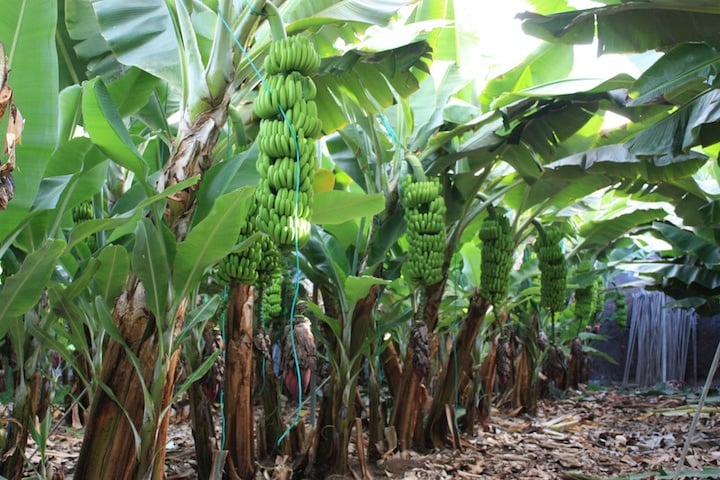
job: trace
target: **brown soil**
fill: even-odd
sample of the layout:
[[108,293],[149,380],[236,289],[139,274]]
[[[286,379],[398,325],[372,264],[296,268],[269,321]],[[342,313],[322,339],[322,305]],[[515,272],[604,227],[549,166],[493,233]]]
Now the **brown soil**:
[[[637,392],[605,390],[596,392],[585,392],[563,399],[542,401],[536,418],[495,411],[486,432],[476,428],[473,434],[461,434],[461,448],[421,453],[388,451],[378,462],[367,462],[367,478],[418,479],[605,479],[635,475],[631,478],[671,478],[678,461],[692,418],[697,408],[697,394],[693,392]],[[704,408],[680,478],[720,478],[720,398],[712,397]],[[170,480],[196,479],[193,442],[188,420],[177,414],[173,419],[168,440],[166,478]],[[58,473],[57,478],[71,479],[83,432],[60,426],[51,436],[47,446],[46,460]],[[274,464],[260,468],[256,478],[271,479],[287,478],[290,470],[287,458],[278,458]],[[351,447],[353,472],[345,478],[364,478],[357,459],[357,449],[354,443]],[[37,466],[41,457],[32,444],[26,453]],[[704,474],[692,472],[703,470]]]

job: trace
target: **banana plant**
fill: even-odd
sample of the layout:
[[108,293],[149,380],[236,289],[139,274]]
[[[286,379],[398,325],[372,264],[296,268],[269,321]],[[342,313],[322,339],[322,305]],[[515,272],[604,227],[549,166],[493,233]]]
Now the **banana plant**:
[[[204,268],[194,269],[183,284],[181,264],[186,263],[194,231],[209,233],[200,226],[216,217],[220,197],[238,199],[236,189],[243,184],[252,184],[255,175],[244,176],[253,166],[236,155],[231,144],[237,139],[245,146],[253,140],[253,126],[243,121],[242,99],[249,98],[260,79],[253,76],[251,61],[259,65],[272,38],[263,18],[281,16],[288,21],[287,32],[296,33],[330,23],[355,22],[366,26],[386,23],[402,3],[354,2],[358,8],[347,10],[344,5],[285,3],[278,12],[263,1],[249,2],[236,12],[231,1],[219,2],[217,11],[204,4],[138,2],[132,10],[109,3],[80,1],[72,4],[76,9],[66,9],[67,36],[75,42],[73,66],[86,69],[87,80],[80,95],[83,125],[95,144],[122,169],[113,168],[115,183],[111,190],[114,213],[130,215],[144,199],[173,189],[165,205],[149,205],[147,218],[134,220],[108,236],[109,242],[131,235],[133,285],[123,292],[113,314],[118,325],[130,325],[121,318],[143,304],[149,313],[131,328],[152,331],[149,361],[142,358],[140,346],[116,344],[103,358],[134,376],[138,358],[143,365],[155,365],[153,372],[142,373],[148,386],[150,378],[161,379],[142,397],[114,399],[110,392],[132,390],[112,383],[109,366],[102,371],[104,389],[96,397],[77,471],[91,476],[111,474],[105,469],[125,465],[122,475],[140,476],[151,470],[153,476],[160,475],[163,462],[162,449],[151,432],[164,430],[165,412],[177,350],[173,332],[182,327],[185,297]],[[380,97],[367,104],[387,105],[389,89],[414,88],[404,69],[391,69],[389,59],[398,53],[411,64],[418,62],[426,52],[421,43],[403,52],[340,52],[330,43],[322,42],[333,35],[325,31],[316,37],[323,56],[343,55],[337,63],[330,61],[317,80],[325,100],[340,98],[327,93],[334,88],[347,92],[343,84],[355,80],[349,91],[367,87],[356,80],[363,79]],[[103,427],[94,423],[99,418],[111,418],[127,442],[136,444],[136,451],[114,452]],[[134,79],[127,73],[125,88],[139,88],[150,96],[146,104],[134,103],[111,89],[110,82],[129,67]],[[332,107],[324,108],[323,126],[329,132],[338,127],[339,118],[332,118]],[[181,113],[177,127],[167,122],[171,108]],[[233,222],[220,222],[228,239],[233,236]],[[147,27],[143,19],[154,17],[157,28],[140,35]],[[203,261],[227,251],[205,244],[211,251]],[[137,144],[132,135],[150,135],[149,141]],[[232,121],[230,136],[223,131],[230,111]],[[134,417],[128,429],[123,409]],[[120,122],[123,118],[136,119],[128,128]],[[249,51],[244,47],[252,36],[255,42]],[[80,28],[90,19],[96,28]],[[228,201],[229,213],[239,204]],[[118,312],[118,305],[128,306],[126,313]],[[338,71],[348,72],[338,83]],[[335,83],[320,84],[323,76]],[[98,451],[113,451],[109,457]],[[148,73],[160,82],[149,81]],[[347,35],[354,30],[341,27]],[[382,68],[367,68],[371,63]]]

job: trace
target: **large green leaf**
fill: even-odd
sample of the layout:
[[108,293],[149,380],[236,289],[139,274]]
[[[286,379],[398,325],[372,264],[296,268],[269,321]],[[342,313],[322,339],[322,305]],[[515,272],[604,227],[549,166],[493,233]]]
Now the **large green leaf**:
[[346,256],[344,248],[335,238],[316,226],[313,226],[309,240],[301,251],[309,270],[305,273],[315,283],[322,284],[336,293],[339,300],[345,308],[344,289],[345,279],[350,273],[350,265]]
[[664,55],[641,75],[633,86],[629,93],[631,99],[628,105],[633,106],[651,102],[666,101],[675,104],[681,104],[709,88],[708,80],[711,76],[717,74],[720,63],[720,53],[716,49],[700,42],[690,44],[682,44],[674,48]]
[[96,77],[83,85],[82,109],[85,128],[95,144],[113,160],[142,178],[146,176],[147,166],[132,140],[128,131],[104,83],[100,78]]
[[720,271],[690,264],[686,264],[666,262],[637,262],[630,264],[624,264],[622,268],[633,271],[640,274],[651,276],[657,279],[659,284],[671,279],[680,282],[687,286],[695,284],[711,292],[716,296],[720,289]]
[[707,241],[692,232],[667,223],[655,222],[652,228],[657,231],[667,240],[680,252],[691,254],[697,257],[704,264],[710,267],[716,267],[720,266],[720,248],[716,243]]
[[[436,88],[434,79],[430,76],[422,82],[419,90],[408,99],[412,110],[413,129],[408,148],[421,150],[426,148],[428,141],[446,121],[447,116],[451,116],[451,112],[458,106],[449,104],[452,95],[468,84],[468,80],[462,76],[460,70],[455,66],[450,66],[439,81]],[[466,120],[471,121],[476,115]],[[434,101],[428,101],[429,97]]]
[[254,189],[250,187],[231,192],[218,198],[209,214],[189,231],[184,241],[179,244],[173,270],[173,284],[176,295],[181,298],[189,293],[191,289],[195,288],[206,268],[217,262],[231,251],[237,242],[241,225],[246,219]]
[[156,202],[165,199],[166,197],[193,185],[200,179],[196,176],[175,184],[156,194],[149,197],[144,197],[135,205],[119,214],[115,215],[111,218],[106,218],[86,221],[79,224],[74,227],[70,235],[69,246],[72,247],[85,238],[90,235],[101,231],[112,230],[108,237],[108,243],[122,237],[122,236],[132,234],[136,228],[136,225],[140,218],[145,213],[144,209]]
[[151,100],[154,89],[163,86],[162,80],[138,68],[130,68],[121,76],[115,79],[107,85],[108,91],[122,118],[136,113]]
[[[92,0],[65,0],[65,22],[68,35],[74,42],[72,49],[79,62],[74,67],[83,70],[79,78],[90,77],[99,75],[106,79],[112,78],[122,71],[123,67],[117,60],[100,30],[95,12],[92,5]],[[60,44],[60,48],[66,48],[70,45]],[[64,59],[69,56],[63,55]]]
[[181,81],[179,50],[172,19],[166,2],[162,0],[95,0],[92,4],[103,36],[119,61],[126,65],[138,67],[168,82],[171,86],[180,89]]
[[463,258],[462,271],[465,277],[471,281],[470,287],[479,287],[481,280],[481,251],[478,246],[471,242],[467,242],[461,246],[460,252]]
[[570,44],[588,44],[592,42],[597,31],[598,53],[614,53],[641,52],[654,49],[667,50],[681,43],[690,42],[705,42],[715,46],[720,46],[720,38],[717,34],[717,25],[720,20],[720,5],[713,0],[670,0],[661,2],[631,1],[623,2],[618,5],[559,13],[552,15],[543,15],[527,12],[517,16],[523,20],[523,28],[525,32],[551,42],[560,42]]
[[203,325],[214,316],[217,310],[222,303],[222,298],[218,295],[214,295],[200,305],[192,309],[187,313],[182,331],[178,335],[175,343],[178,345],[185,345],[185,343],[191,336],[194,330]]
[[715,89],[710,91],[683,105],[671,114],[640,133],[626,144],[631,152],[637,155],[664,155],[669,153],[676,154],[686,152],[689,148],[699,145],[711,145],[720,141],[720,90]]
[[367,194],[360,192],[350,192],[335,190],[316,192],[314,195],[314,207],[311,222],[317,224],[339,224],[356,218],[372,216],[382,211],[385,207],[385,198],[383,194]]
[[375,236],[370,243],[367,262],[369,268],[385,260],[388,252],[398,240],[406,232],[406,223],[404,217],[404,211],[401,209],[395,209],[390,215],[385,218],[380,220]]
[[14,102],[25,120],[21,143],[17,146],[16,168],[13,174],[15,185],[15,195],[2,215],[0,226],[0,239],[3,239],[21,223],[33,203],[50,156],[57,143],[58,107],[58,61],[55,46],[55,36],[57,17],[57,1],[38,2],[29,0],[17,0],[3,3],[0,19],[0,40],[4,45],[11,72],[8,78],[8,84],[14,91]]
[[554,153],[557,145],[571,136],[584,126],[597,112],[599,105],[596,99],[584,99],[580,98],[575,100],[562,98],[543,100],[530,99],[512,104],[503,110],[506,122],[511,130],[507,140],[509,144],[522,143],[526,145],[545,162],[554,159]]
[[396,95],[407,97],[420,87],[414,69],[427,70],[423,60],[430,55],[426,42],[415,43],[394,49],[380,52],[368,52],[350,51],[341,56],[323,60],[320,71],[314,78],[318,90],[316,100],[323,127],[323,131],[328,134],[344,127],[348,121],[343,105],[344,102],[350,102],[359,107],[368,115],[376,113],[381,109],[388,107],[394,103]]
[[311,1],[303,0],[290,0],[283,5],[284,19],[288,23],[287,30],[292,32],[328,23],[328,21],[337,22],[364,23],[374,25],[386,25],[399,9],[408,4],[408,0],[315,0]]
[[58,136],[59,142],[64,142],[71,139],[75,136],[75,129],[78,124],[81,117],[81,109],[82,87],[77,84],[68,87],[61,91],[58,99],[59,105],[59,117]]
[[99,267],[97,272],[93,279],[94,286],[94,290],[105,302],[108,306],[112,305],[116,297],[118,296],[126,282],[130,266],[130,259],[127,250],[123,247],[115,245],[109,245],[100,252],[97,259],[99,263]]
[[56,209],[55,216],[55,227],[59,226],[62,218],[68,210],[101,191],[106,179],[108,164],[106,157],[87,138],[77,137],[65,143],[52,155],[50,164],[46,173],[47,177],[42,182],[35,204],[33,209]]
[[[564,45],[543,44],[531,54],[518,66],[489,81],[480,96],[480,102],[486,109],[493,108],[500,108],[508,103],[507,94],[523,90],[567,77],[573,66],[573,52],[572,47]],[[501,97],[505,97],[505,101],[500,101]]]
[[0,288],[0,337],[4,337],[10,324],[11,320],[25,313],[38,303],[60,256],[64,250],[66,245],[63,240],[47,240],[39,249],[29,254],[22,263],[17,273],[7,278]]
[[160,227],[154,225],[150,219],[144,217],[137,225],[135,232],[135,244],[132,254],[132,267],[135,274],[139,277],[143,284],[145,292],[146,303],[154,315],[157,321],[164,323],[166,319],[166,310],[168,306],[168,301],[170,274],[170,268],[166,248]]
[[604,246],[608,245],[615,240],[620,238],[636,227],[649,224],[659,219],[664,218],[667,214],[666,210],[654,208],[649,208],[645,209],[640,209],[611,218],[604,220],[589,222],[582,225],[579,233],[584,239],[581,243],[582,247],[599,246]]
[[584,175],[574,179],[554,178],[546,171],[539,180],[528,186],[523,184],[505,194],[504,201],[510,207],[517,211],[523,212],[536,206],[545,206],[555,212],[562,210],[598,190],[612,184],[612,180],[601,175]]
[[356,303],[362,298],[366,297],[373,285],[386,285],[390,284],[390,281],[370,276],[348,276],[345,280],[344,289],[347,301],[348,308],[354,308]]
[[246,186],[254,186],[258,185],[259,175],[255,166],[255,160],[259,152],[255,142],[252,147],[238,156],[214,165],[204,173],[202,182],[199,186],[197,196],[197,205],[192,222],[196,223],[203,219],[213,207],[216,199],[227,193]]
[[699,169],[708,159],[705,155],[695,152],[690,152],[686,154],[639,157],[630,152],[625,145],[609,145],[586,151],[560,159],[546,166],[546,169],[553,171],[557,177],[578,178],[589,173],[604,175],[609,177],[631,179],[638,176],[651,183],[673,180],[691,175]]

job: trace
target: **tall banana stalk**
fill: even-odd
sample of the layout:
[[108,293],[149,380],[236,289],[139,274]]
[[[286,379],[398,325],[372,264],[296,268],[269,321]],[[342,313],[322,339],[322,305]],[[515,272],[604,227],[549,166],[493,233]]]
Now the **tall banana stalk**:
[[[168,290],[171,258],[166,253],[180,247],[193,228],[192,219],[196,204],[196,187],[187,185],[187,180],[202,175],[212,164],[211,156],[227,118],[229,101],[238,84],[235,74],[233,32],[228,26],[232,19],[232,1],[222,0],[219,5],[212,50],[207,65],[203,65],[195,32],[185,2],[170,2],[168,6],[180,48],[183,83],[181,116],[177,137],[171,146],[170,157],[164,165],[154,189],[161,192],[177,187],[169,197],[165,209],[153,206],[149,218],[138,225],[133,265],[135,273],[115,303],[112,320],[117,330],[105,352],[100,381],[101,389],[93,398],[90,417],[76,469],[76,478],[163,479],[169,404],[173,397],[175,374],[180,352],[174,340],[183,327],[187,302],[186,295],[195,287],[187,283],[196,275],[172,280],[173,289]],[[252,31],[244,26],[256,24],[259,18],[253,12],[261,11],[265,1],[257,0],[248,5],[236,25],[246,36],[237,40],[244,45]],[[167,239],[166,231],[172,232],[173,240]]]

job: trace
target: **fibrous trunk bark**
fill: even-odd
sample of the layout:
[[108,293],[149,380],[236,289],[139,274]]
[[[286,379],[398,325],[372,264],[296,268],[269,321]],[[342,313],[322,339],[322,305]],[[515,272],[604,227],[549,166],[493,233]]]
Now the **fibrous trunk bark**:
[[[146,306],[144,290],[140,282],[136,281],[129,289],[124,291],[115,303],[114,320],[127,346],[137,355],[141,371],[137,372],[127,355],[125,347],[114,341],[110,341],[105,352],[100,377],[101,385],[94,398],[74,476],[78,478],[100,478],[129,479],[147,476],[151,478],[162,478],[162,467],[164,463],[164,444],[169,416],[150,415],[150,419],[146,418],[145,406],[140,377],[148,386],[153,384],[158,349],[155,322]],[[155,413],[162,410],[170,404],[171,392],[166,386],[174,383],[175,368],[178,357],[176,353],[170,360],[164,381],[166,385],[160,405],[156,406]],[[135,439],[135,433],[139,433],[144,427],[160,433],[152,436],[151,444],[141,450]],[[153,422],[149,427],[146,421]],[[184,309],[180,314],[184,317]]]
[[394,342],[390,341],[387,345],[384,346],[381,355],[383,369],[391,396],[394,399],[400,398],[398,396],[402,379],[402,369],[399,358],[400,358],[397,348]]
[[[413,444],[420,447],[425,446],[424,429],[415,427],[422,421],[424,414],[421,403],[422,398],[421,389],[424,375],[418,376],[418,372],[412,366],[417,354],[409,347],[402,367],[399,385],[393,398],[393,410],[391,422],[395,428],[398,440],[399,448],[403,450],[410,448]],[[448,246],[445,255],[445,261],[443,267],[444,277],[435,284],[424,287],[422,295],[423,303],[419,310],[421,322],[426,326],[427,335],[432,335],[437,324],[440,304],[447,280],[447,274],[452,251]],[[395,377],[400,364],[399,355],[392,349],[386,349],[383,363],[386,373]],[[433,359],[428,358],[428,363]],[[416,321],[416,326],[420,323]]]
[[497,356],[497,344],[498,336],[493,333],[488,336],[489,350],[487,355],[481,363],[479,372],[481,389],[479,403],[479,421],[484,428],[486,427],[490,418],[495,387]]
[[226,470],[226,479],[253,479],[255,469],[253,458],[254,425],[252,393],[253,389],[253,304],[254,298],[251,285],[236,285],[232,290],[228,310],[226,328],[225,401],[226,442],[225,449],[229,452]]
[[[23,379],[15,387],[15,396],[11,418],[2,424],[0,424],[0,428],[7,428],[8,433],[5,446],[1,451],[3,460],[0,470],[3,476],[10,479],[23,478],[23,473],[25,462],[26,448],[29,436],[29,427],[35,420],[36,416],[42,420],[47,413],[47,405],[43,405],[42,397],[47,395],[47,384],[38,371],[34,371],[27,380]],[[6,459],[4,455],[8,455]]]
[[193,430],[192,429],[194,443],[198,478],[202,479],[209,478],[213,467],[212,458],[213,447],[217,448],[217,445],[213,445],[215,442],[215,434],[211,408],[208,400],[203,391],[199,382],[195,382],[190,386],[189,392],[191,415]]
[[[338,372],[333,372],[331,382],[325,387],[316,433],[316,452],[315,469],[322,474],[346,475],[348,471],[348,448],[356,411],[355,404],[355,394],[359,377],[355,374],[359,371],[362,365],[363,357],[356,356],[364,346],[364,342],[373,337],[374,327],[372,313],[379,294],[379,287],[376,285],[371,288],[366,297],[358,301],[353,311],[351,340],[348,358],[353,359],[353,364],[346,366],[351,373],[350,378],[338,378]],[[333,302],[329,300],[328,305],[332,306]]]
[[269,457],[273,457],[279,455],[285,455],[289,453],[287,441],[278,442],[285,430],[285,426],[281,415],[280,386],[272,367],[272,359],[264,361],[257,361],[258,376],[261,380],[260,385],[261,390],[260,394],[263,407],[264,421],[263,436],[258,431],[258,450],[264,452]]
[[445,405],[453,401],[455,390],[461,374],[471,368],[472,354],[475,344],[475,340],[482,324],[490,304],[478,291],[471,298],[467,315],[456,340],[456,346],[451,352],[438,389],[435,393],[431,407],[427,424],[426,435],[436,447],[444,445],[446,440],[447,430],[447,423],[445,411]]
[[[125,347],[111,340],[105,349],[99,385],[104,386],[95,392],[74,478],[110,478],[120,480],[148,477],[159,480],[163,477],[168,414],[161,418],[158,414],[164,410],[174,390],[175,369],[179,356],[174,353],[163,366],[164,371],[154,371],[158,359],[159,343],[168,332],[158,332],[156,322],[146,305],[144,290],[140,281],[136,279],[118,296],[113,313],[113,319],[127,346],[139,360],[141,371],[137,372],[129,359]],[[194,121],[184,120],[178,134],[179,140],[158,181],[158,191],[197,175],[201,175],[211,166],[211,155],[222,127],[226,122],[229,99],[227,94],[214,107],[199,115]],[[177,241],[182,241],[187,233],[195,206],[195,187],[190,187],[169,197],[165,212],[165,220],[175,235]],[[146,419],[140,377],[149,385],[159,381],[163,382],[162,399]],[[171,323],[173,339],[184,323],[184,310],[182,307]],[[136,445],[135,435],[144,425],[146,430],[153,429],[145,446]]]

